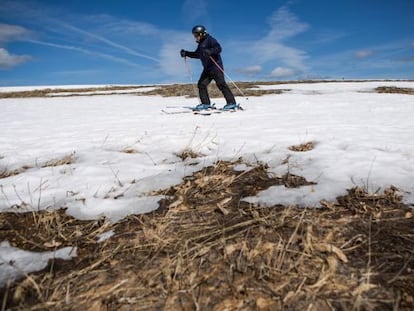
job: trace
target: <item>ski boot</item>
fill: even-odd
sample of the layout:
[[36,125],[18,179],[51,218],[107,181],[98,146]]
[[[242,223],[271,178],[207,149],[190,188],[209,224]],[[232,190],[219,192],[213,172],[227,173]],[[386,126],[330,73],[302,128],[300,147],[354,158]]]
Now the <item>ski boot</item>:
[[195,111],[199,111],[206,110],[214,109],[213,105],[212,107],[211,104],[200,104],[198,105],[191,110]]
[[222,109],[224,111],[234,111],[238,109],[242,109],[241,108],[238,104],[234,103],[229,103],[225,105]]

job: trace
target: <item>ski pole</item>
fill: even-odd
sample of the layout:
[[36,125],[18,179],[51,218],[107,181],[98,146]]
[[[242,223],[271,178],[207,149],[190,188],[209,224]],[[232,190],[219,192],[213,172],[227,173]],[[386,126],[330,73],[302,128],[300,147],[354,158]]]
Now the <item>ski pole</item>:
[[244,98],[245,96],[247,100],[248,98],[246,96],[236,84],[229,76],[224,70],[224,69],[220,67],[220,65],[216,62],[212,56],[210,56],[210,58],[213,62],[220,70],[229,80],[236,88]]
[[186,67],[188,75],[190,76],[191,82],[193,89],[195,97],[198,98],[198,102],[201,103],[199,98],[197,92],[193,78],[193,77],[190,66],[187,61],[187,59],[188,58],[184,57],[184,60]]

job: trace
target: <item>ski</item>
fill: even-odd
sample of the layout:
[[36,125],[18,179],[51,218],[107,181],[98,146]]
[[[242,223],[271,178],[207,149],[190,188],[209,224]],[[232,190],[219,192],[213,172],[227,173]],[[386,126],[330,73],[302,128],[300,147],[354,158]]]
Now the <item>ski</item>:
[[160,111],[166,114],[178,114],[187,113],[191,113],[194,107],[188,106],[168,106],[164,108]]
[[218,109],[206,109],[204,110],[193,110],[193,114],[198,115],[210,115],[220,113],[222,112]]
[[207,109],[197,110],[195,106],[168,106],[160,111],[166,114],[181,114],[186,113],[203,114],[204,112],[208,113],[206,112],[216,111],[217,109],[213,106],[209,109]]
[[186,110],[179,110],[173,111],[166,109],[162,109],[161,112],[165,114],[179,114],[192,113],[193,111],[188,109]]
[[244,109],[240,106],[234,109],[226,110],[228,109],[218,108],[218,109],[213,106],[213,108],[209,109],[196,110],[195,107],[185,106],[168,106],[160,111],[165,114],[179,114],[192,113],[196,115],[206,115],[218,114],[223,113],[240,111],[244,111]]

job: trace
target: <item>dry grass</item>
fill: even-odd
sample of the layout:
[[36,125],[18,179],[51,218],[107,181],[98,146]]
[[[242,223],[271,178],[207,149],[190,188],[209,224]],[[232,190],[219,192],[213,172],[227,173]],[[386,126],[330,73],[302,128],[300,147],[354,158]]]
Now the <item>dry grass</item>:
[[[160,95],[166,97],[177,96],[181,96],[194,97],[198,96],[198,90],[196,90],[194,85],[190,84],[175,84],[173,85],[169,85],[161,86],[153,90],[147,92],[143,92],[142,95]],[[280,94],[285,90],[266,90],[258,88],[258,84],[262,85],[262,83],[257,84],[252,82],[238,82],[237,85],[242,92],[246,96],[260,96],[270,94]],[[222,97],[222,94],[213,81],[208,87],[208,91],[211,98],[217,98]],[[234,95],[240,95],[240,92],[232,84],[228,84]]]
[[[26,278],[2,290],[3,308],[12,310],[293,310],[411,310],[414,290],[414,222],[411,209],[402,203],[398,190],[392,187],[382,193],[369,194],[358,188],[353,189],[333,202],[324,202],[324,208],[305,209],[294,206],[275,206],[268,208],[247,204],[241,200],[271,186],[288,184],[298,187],[309,183],[304,178],[290,175],[280,177],[269,175],[266,165],[257,165],[243,172],[233,170],[238,163],[221,162],[185,178],[182,184],[158,192],[167,196],[160,203],[160,208],[152,214],[130,216],[115,224],[110,224],[103,219],[94,221],[79,221],[65,214],[64,210],[22,214],[0,213],[0,229],[4,238],[14,245],[27,250],[42,251],[65,246],[77,246],[79,255],[71,261],[53,260],[44,271],[30,274]],[[114,236],[102,243],[97,243],[99,234],[113,229]]]
[[[117,94],[122,94],[122,91],[127,91],[133,89],[139,88],[139,86],[112,86],[110,87],[79,88],[75,89],[47,89],[26,91],[14,92],[0,92],[0,98],[19,98],[42,97],[51,97],[86,96],[101,95],[101,96]],[[149,95],[159,95],[167,97],[176,96],[184,96],[193,97],[198,96],[198,91],[195,90],[196,86],[191,84],[174,84],[172,85],[154,85],[154,90],[146,91],[129,92],[126,94],[131,94],[140,96]],[[259,96],[267,94],[279,94],[283,92],[283,90],[262,90],[258,89],[257,85],[267,85],[272,83],[260,82],[261,83],[246,82],[238,82],[237,84],[246,96]],[[209,91],[211,98],[223,96],[214,83],[209,85]],[[237,90],[233,85],[229,84],[234,93],[239,95]],[[100,91],[105,91],[105,94],[99,94]],[[279,84],[275,82],[271,84]]]
[[[144,215],[132,215],[117,223],[110,223],[106,220],[82,221],[67,215],[64,210],[23,213],[0,213],[0,229],[2,240],[8,240],[13,246],[32,251],[48,251],[68,246],[77,247],[77,257],[70,261],[55,259],[42,271],[28,274],[22,279],[0,290],[2,310],[245,310],[411,310],[414,302],[414,221],[412,209],[403,204],[398,189],[391,187],[380,193],[367,193],[359,188],[353,188],[333,202],[322,201],[323,208],[305,208],[279,205],[265,208],[257,205],[248,204],[242,200],[272,186],[297,187],[314,184],[302,177],[287,173],[283,176],[270,175],[265,164],[259,164],[244,172],[233,169],[239,162],[221,162],[185,178],[182,184],[157,192],[165,196],[156,212]],[[192,85],[168,87],[158,94],[165,96],[181,96],[193,93]],[[76,159],[74,153],[42,163],[41,168],[75,163]],[[293,151],[304,152],[315,148],[312,141],[288,148]],[[0,172],[0,178],[5,178],[33,167],[26,166],[19,169]],[[176,155],[184,160],[201,156],[188,149]],[[116,233],[101,244],[97,242],[101,234],[109,231]],[[245,84],[243,90],[255,92],[255,84]],[[135,149],[127,148],[121,152],[134,153]],[[33,92],[29,96],[48,96]],[[11,261],[1,265],[14,265]]]
[[[138,88],[141,86],[109,86],[105,87],[98,87],[78,88],[70,89],[72,88],[62,89],[55,89],[51,88],[34,90],[27,91],[5,92],[0,92],[0,98],[20,98],[43,97],[57,97],[80,96],[107,95],[118,94],[120,92]],[[102,91],[108,92],[104,94],[98,94]],[[113,93],[109,92],[113,90]]]
[[189,158],[192,159],[199,158],[197,157],[202,157],[203,155],[197,152],[196,152],[189,148],[185,148],[184,150],[179,153],[176,153],[176,156],[183,160],[183,161]]
[[414,88],[407,88],[391,87],[381,86],[383,87],[378,87],[374,90],[378,93],[392,93],[401,94],[414,95]]
[[23,167],[16,169],[11,170],[6,168],[6,167],[0,169],[0,179],[9,177],[18,175],[22,173],[28,169],[33,167],[31,166],[23,166]]
[[120,151],[123,153],[130,154],[135,154],[139,152],[135,149],[131,148],[126,148]]
[[72,153],[62,156],[64,157],[52,159],[47,161],[40,166],[42,167],[54,167],[63,165],[67,165],[75,163],[76,159],[75,154],[77,153],[73,152]]
[[45,162],[40,164],[41,165],[36,164],[30,165],[32,164],[28,164],[16,169],[10,170],[6,168],[0,168],[0,179],[18,175],[25,172],[26,170],[31,169],[37,166],[39,166],[42,168],[49,167],[53,167],[72,164],[76,161],[75,152],[68,154],[61,157],[62,158],[57,158],[46,161]]
[[[151,85],[154,89],[150,91],[143,91],[131,92],[131,90],[143,87],[138,85],[124,86],[89,87],[85,88],[65,89],[55,89],[51,88],[45,89],[27,91],[5,92],[0,92],[0,98],[19,98],[42,97],[92,96],[97,95],[103,96],[117,94],[131,94],[139,96],[148,95],[159,95],[167,97],[176,96],[196,97],[198,92],[195,84],[173,84],[171,85]],[[257,87],[260,85],[281,85],[291,83],[319,83],[342,82],[365,82],[360,80],[331,80],[327,81],[323,80],[301,80],[297,81],[268,81],[246,82],[235,82],[246,97],[267,95],[268,94],[281,94],[289,89],[264,90]],[[383,93],[391,93],[414,94],[414,89],[409,88],[388,87],[385,86],[376,88],[376,92]],[[214,82],[209,85],[209,93],[212,98],[222,97]],[[228,82],[229,86],[235,95],[240,96],[240,92],[235,88],[233,84]],[[104,91],[104,94],[98,93]]]
[[314,149],[315,147],[315,142],[310,141],[310,142],[303,143],[299,145],[294,145],[289,147],[288,149],[292,151],[299,152],[306,152]]

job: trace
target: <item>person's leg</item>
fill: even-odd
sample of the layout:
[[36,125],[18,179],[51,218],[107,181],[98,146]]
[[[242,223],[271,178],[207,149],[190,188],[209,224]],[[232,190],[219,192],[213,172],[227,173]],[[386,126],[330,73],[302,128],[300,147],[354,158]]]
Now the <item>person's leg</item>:
[[212,78],[204,71],[203,71],[199,79],[198,83],[199,95],[201,103],[202,104],[206,104],[210,105],[210,100],[207,87],[212,80]]
[[227,104],[236,104],[236,102],[234,96],[232,92],[225,81],[224,74],[221,72],[216,72],[213,74],[213,78],[215,81],[217,86],[222,93],[225,99]]

